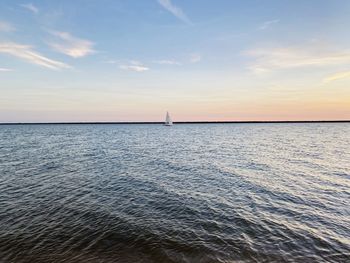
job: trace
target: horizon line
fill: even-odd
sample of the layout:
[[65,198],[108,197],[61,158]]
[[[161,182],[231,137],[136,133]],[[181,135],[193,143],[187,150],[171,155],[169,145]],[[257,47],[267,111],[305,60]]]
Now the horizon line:
[[[253,121],[177,121],[172,123],[177,124],[226,124],[233,123],[242,124],[246,123],[247,124],[252,123],[250,124],[259,123],[350,123],[350,119],[348,120],[275,120]],[[161,121],[77,121],[71,122],[67,122],[0,122],[0,125],[60,125],[79,124],[83,124],[81,125],[88,124],[165,124]]]

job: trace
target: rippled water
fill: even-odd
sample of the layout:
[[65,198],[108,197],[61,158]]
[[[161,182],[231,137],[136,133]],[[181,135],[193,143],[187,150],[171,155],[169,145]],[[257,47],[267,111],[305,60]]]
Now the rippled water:
[[350,123],[314,124],[209,124],[164,126],[158,125],[32,125],[0,126],[0,263],[43,262],[215,262],[350,262]]

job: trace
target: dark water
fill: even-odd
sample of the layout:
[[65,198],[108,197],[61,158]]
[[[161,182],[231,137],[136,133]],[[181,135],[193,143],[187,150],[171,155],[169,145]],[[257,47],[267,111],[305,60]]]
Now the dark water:
[[85,262],[249,262],[350,262],[350,123],[326,124],[244,124],[176,125],[170,128],[157,125],[62,125],[0,126],[0,263],[35,262]]

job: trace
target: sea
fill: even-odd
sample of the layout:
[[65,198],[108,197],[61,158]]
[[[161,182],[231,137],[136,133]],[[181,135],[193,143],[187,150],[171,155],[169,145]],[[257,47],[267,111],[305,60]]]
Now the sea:
[[229,124],[178,124],[170,127],[154,124],[110,124],[0,125],[0,263],[135,263],[193,263],[276,262],[350,262],[350,123],[233,123]]

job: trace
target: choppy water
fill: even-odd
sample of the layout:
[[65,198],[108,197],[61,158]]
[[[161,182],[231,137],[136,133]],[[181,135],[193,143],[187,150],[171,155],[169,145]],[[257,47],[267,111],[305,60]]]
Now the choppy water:
[[54,125],[0,126],[0,263],[33,262],[37,263],[58,262],[100,263],[119,262],[334,262],[350,262],[350,123],[316,124],[238,124],[176,125],[170,128],[157,125]]

